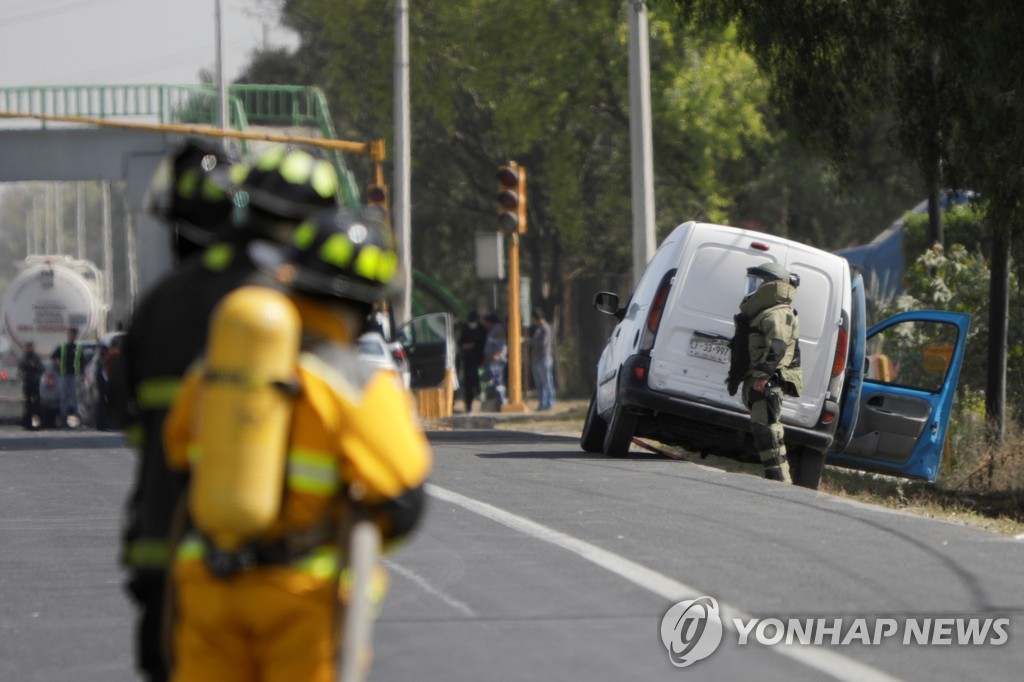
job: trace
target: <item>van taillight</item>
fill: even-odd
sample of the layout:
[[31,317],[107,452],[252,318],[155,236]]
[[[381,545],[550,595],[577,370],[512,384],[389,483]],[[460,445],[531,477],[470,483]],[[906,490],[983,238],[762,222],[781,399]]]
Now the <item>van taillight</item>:
[[649,310],[646,323],[647,331],[651,334],[656,334],[660,325],[668,295],[671,283],[671,279],[663,281],[657,292]]
[[840,327],[831,374],[832,378],[838,377],[845,370],[847,359],[848,337],[848,333],[845,327]]

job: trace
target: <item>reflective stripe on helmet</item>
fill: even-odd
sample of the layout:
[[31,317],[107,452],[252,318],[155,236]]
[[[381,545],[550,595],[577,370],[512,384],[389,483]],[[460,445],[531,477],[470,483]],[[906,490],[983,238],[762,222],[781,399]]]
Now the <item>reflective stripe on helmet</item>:
[[225,243],[218,243],[211,246],[204,252],[202,257],[203,265],[209,270],[215,272],[222,272],[228,268],[234,258],[234,248],[231,244]]
[[310,221],[305,221],[298,226],[293,234],[293,244],[298,248],[304,250],[309,248],[316,238],[316,224]]
[[340,268],[347,268],[350,264],[354,249],[352,242],[344,234],[333,234],[323,244],[320,249],[321,258],[325,261]]
[[277,146],[269,149],[260,156],[255,167],[263,171],[269,171],[280,165],[285,156],[288,152],[286,148],[282,146]]
[[315,190],[321,197],[328,198],[335,196],[338,190],[338,184],[337,175],[333,168],[326,161],[317,161],[314,166],[310,183]]
[[357,275],[369,280],[374,281],[378,281],[378,267],[382,254],[381,249],[374,245],[366,245],[360,250],[353,268]]
[[199,173],[194,169],[187,169],[181,173],[175,186],[175,191],[179,197],[187,199],[194,197],[199,183]]

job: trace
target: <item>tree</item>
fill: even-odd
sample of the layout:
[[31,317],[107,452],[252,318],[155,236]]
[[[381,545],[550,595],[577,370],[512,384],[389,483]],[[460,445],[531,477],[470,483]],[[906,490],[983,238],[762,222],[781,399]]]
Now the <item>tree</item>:
[[[534,299],[558,320],[566,281],[584,275],[627,272],[631,269],[630,169],[626,16],[622,1],[523,0],[519,2],[418,0],[410,5],[413,263],[475,305],[484,297],[464,247],[475,232],[494,230],[496,165],[513,158],[530,172],[529,233],[523,237],[523,274],[531,278]],[[890,145],[870,126],[854,131],[859,153],[845,185],[824,161],[794,144],[788,118],[779,116],[768,100],[768,86],[750,55],[740,48],[737,29],[729,25],[697,30],[677,24],[671,4],[656,4],[650,13],[657,231],[661,237],[682,221],[696,219],[756,226],[832,249],[879,232],[914,199],[907,169],[888,162]],[[392,132],[393,15],[370,0],[289,0],[282,5],[282,20],[300,36],[294,53],[257,54],[245,79],[319,86],[326,91],[339,136],[349,139],[386,138],[390,147]]]
[[[989,353],[986,409],[1002,436],[1005,426],[1006,337],[1009,293],[1009,255],[1012,235],[1024,228],[1021,199],[1024,183],[1019,161],[1024,145],[1020,124],[1024,110],[1024,34],[1019,30],[1024,16],[1020,3],[1002,0],[980,6],[967,0],[866,0],[855,3],[838,3],[825,0],[768,0],[755,3],[742,0],[676,0],[684,16],[702,25],[736,22],[742,46],[750,50],[772,83],[772,100],[795,121],[800,134],[842,160],[850,154],[853,131],[868,117],[891,114],[893,136],[906,156],[918,164],[933,200],[939,183],[978,190],[989,199],[989,225],[992,232]],[[933,238],[942,238],[933,220]]]

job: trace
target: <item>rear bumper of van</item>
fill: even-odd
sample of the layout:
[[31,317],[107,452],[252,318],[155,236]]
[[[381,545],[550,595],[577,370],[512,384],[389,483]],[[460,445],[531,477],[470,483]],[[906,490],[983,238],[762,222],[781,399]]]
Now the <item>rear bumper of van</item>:
[[[616,403],[637,414],[657,417],[662,420],[673,417],[683,421],[695,422],[741,433],[748,433],[750,429],[749,415],[655,391],[649,388],[647,379],[650,357],[635,354],[627,360],[620,371]],[[829,426],[822,426],[820,430],[784,424],[785,440],[788,445],[801,446],[824,452],[830,447],[834,436],[834,423]]]

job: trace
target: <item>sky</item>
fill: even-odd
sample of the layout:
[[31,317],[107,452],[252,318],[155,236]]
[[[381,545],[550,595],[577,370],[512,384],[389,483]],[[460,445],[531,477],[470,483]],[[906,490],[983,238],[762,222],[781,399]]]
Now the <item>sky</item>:
[[[215,74],[216,56],[215,0],[0,0],[0,87],[40,85],[127,84],[145,83],[172,84],[196,84],[203,68]],[[248,63],[251,52],[265,42],[272,47],[294,47],[296,37],[278,24],[274,0],[221,0],[224,70],[229,81],[237,77]]]

